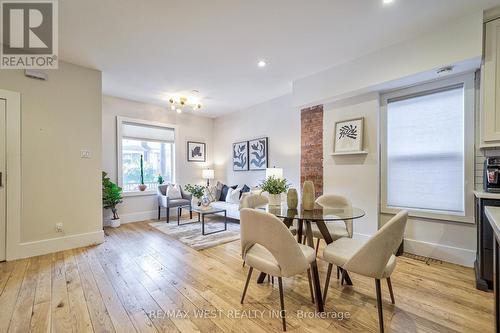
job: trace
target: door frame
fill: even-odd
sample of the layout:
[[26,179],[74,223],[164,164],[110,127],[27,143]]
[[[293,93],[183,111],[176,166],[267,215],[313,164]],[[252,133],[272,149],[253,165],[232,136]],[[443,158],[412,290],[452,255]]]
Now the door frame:
[[21,226],[21,93],[0,89],[0,99],[6,100],[6,169],[7,173],[6,178],[7,189],[6,194],[7,201],[6,206],[6,261],[16,259],[16,254],[20,250],[21,236],[20,228]]

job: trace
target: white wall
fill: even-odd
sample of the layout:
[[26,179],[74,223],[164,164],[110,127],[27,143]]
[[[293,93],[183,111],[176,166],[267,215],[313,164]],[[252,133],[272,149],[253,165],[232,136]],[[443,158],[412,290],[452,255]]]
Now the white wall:
[[[101,176],[101,72],[59,61],[59,69],[47,71],[49,80],[43,81],[26,78],[23,70],[2,70],[0,77],[0,88],[21,93],[21,175],[22,179],[21,196],[22,209],[21,214],[20,236],[21,241],[15,253],[8,255],[9,260],[17,258],[37,255],[102,241]],[[89,159],[80,159],[80,149],[90,150],[93,156]],[[64,233],[58,233],[55,228],[55,223],[63,223]]]
[[[324,105],[323,125],[324,129],[323,133],[324,167],[323,173],[324,179],[324,193],[338,194],[345,196],[351,200],[353,205],[362,209],[367,213],[364,217],[353,222],[354,236],[364,238],[375,233],[378,229],[379,209],[378,199],[379,195],[379,153],[378,132],[379,98],[378,94],[367,94],[358,97]],[[369,154],[363,155],[330,156],[333,151],[334,133],[334,123],[338,121],[364,116],[364,139],[363,148]]]
[[299,188],[300,176],[300,110],[292,106],[292,95],[286,95],[250,108],[226,115],[215,119],[214,129],[215,133],[214,150],[215,177],[229,185],[244,184],[251,186],[258,185],[265,177],[265,171],[232,171],[232,143],[267,136],[269,140],[269,167],[277,166],[284,169],[284,176],[295,188]]
[[404,79],[406,85],[432,78],[424,73],[435,74],[435,69],[455,63],[457,72],[464,72],[479,67],[482,55],[483,11],[476,11],[456,21],[442,24],[438,30],[427,33],[369,54],[304,78],[294,81],[293,86],[293,104],[299,106],[317,104],[325,100],[351,97],[369,92],[373,92],[395,87]]
[[[197,184],[202,184],[206,182],[201,178],[202,168],[212,167],[213,155],[213,129],[214,121],[210,118],[183,113],[179,115],[166,107],[162,107],[104,95],[102,106],[102,169],[107,172],[113,181],[117,182],[116,117],[119,116],[177,125],[176,142],[176,182],[183,186],[188,183]],[[157,202],[156,195],[125,196],[123,203],[118,208],[123,223],[148,219],[157,218]],[[186,144],[188,140],[193,141],[206,142],[207,158],[206,163],[198,162],[187,162]]]

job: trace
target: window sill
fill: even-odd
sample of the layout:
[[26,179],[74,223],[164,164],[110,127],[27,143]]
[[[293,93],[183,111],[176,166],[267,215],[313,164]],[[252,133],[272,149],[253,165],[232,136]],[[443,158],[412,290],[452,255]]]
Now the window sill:
[[157,192],[155,191],[142,191],[144,192],[139,191],[136,191],[132,192],[123,192],[123,196],[126,197],[144,196],[156,196],[157,194]]
[[409,218],[432,220],[461,223],[468,224],[475,224],[474,217],[459,214],[455,214],[448,212],[444,212],[440,213],[436,211],[418,210],[415,209],[401,208],[383,207],[380,212],[382,214],[393,215],[397,214],[400,210],[407,209]]

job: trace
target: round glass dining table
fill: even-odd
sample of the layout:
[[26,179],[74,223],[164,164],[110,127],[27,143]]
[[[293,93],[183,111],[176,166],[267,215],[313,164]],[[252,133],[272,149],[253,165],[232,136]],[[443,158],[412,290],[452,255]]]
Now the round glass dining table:
[[[297,241],[301,244],[304,236],[309,247],[314,248],[312,227],[310,223],[315,223],[318,229],[321,233],[326,243],[331,244],[333,240],[326,224],[330,222],[347,221],[352,221],[362,217],[366,214],[362,209],[350,206],[325,206],[315,203],[313,210],[305,210],[299,205],[296,209],[289,208],[284,202],[281,206],[265,205],[257,207],[282,219],[284,224],[290,229],[294,224],[293,221],[297,220],[296,229]],[[324,307],[320,284],[318,268],[315,261],[311,266],[312,279],[315,297],[316,308],[320,312],[324,312]],[[347,272],[343,272],[344,280],[349,285],[353,284]],[[265,279],[266,273],[261,273],[257,281],[258,283],[262,283]]]

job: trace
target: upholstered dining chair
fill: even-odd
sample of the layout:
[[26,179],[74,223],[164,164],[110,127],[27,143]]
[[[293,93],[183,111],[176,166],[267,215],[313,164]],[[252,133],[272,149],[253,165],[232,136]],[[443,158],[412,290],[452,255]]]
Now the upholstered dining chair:
[[[330,222],[326,224],[331,236],[334,241],[342,237],[347,237],[352,238],[353,230],[353,224],[352,220],[346,220],[344,221]],[[340,207],[350,211],[352,211],[352,205],[350,201],[346,198],[342,196],[336,195],[321,195],[315,202],[324,207]],[[313,235],[313,237],[317,238],[316,249],[316,253],[318,253],[320,242],[323,236],[316,224],[317,223],[313,223],[311,227]]]
[[[241,304],[243,304],[251,276],[254,268],[269,275],[278,277],[282,323],[283,327],[283,331],[286,331],[286,325],[284,305],[284,294],[282,280],[283,277],[290,277],[308,271],[311,263],[315,262],[316,256],[313,248],[298,243],[283,222],[273,215],[261,210],[247,208],[243,208],[240,213],[242,253],[244,260],[249,267],[248,273],[241,300]],[[310,280],[310,273],[308,277]],[[312,288],[310,290],[312,294]]]
[[254,209],[264,205],[268,204],[269,201],[267,197],[263,195],[259,194],[244,193],[241,198],[240,201],[240,210],[244,208],[250,208]]
[[[170,208],[174,208],[184,206],[189,206],[190,215],[190,219],[192,219],[192,215],[191,204],[192,195],[183,191],[182,186],[179,186],[182,198],[176,199],[172,199],[168,198],[167,193],[168,184],[165,185],[158,185],[157,191],[158,207],[158,220],[160,220],[161,214],[161,207],[166,208],[166,222],[169,223],[170,212]],[[182,212],[182,208],[181,210],[180,214]]]
[[341,238],[333,242],[327,246],[323,253],[323,259],[329,263],[323,296],[325,303],[327,294],[332,267],[333,264],[343,268],[343,281],[345,270],[375,279],[378,312],[380,332],[384,332],[380,279],[386,279],[392,303],[394,304],[395,301],[390,277],[396,265],[396,258],[394,254],[402,242],[409,212],[402,210],[376,232],[368,241],[359,240],[350,238]]

